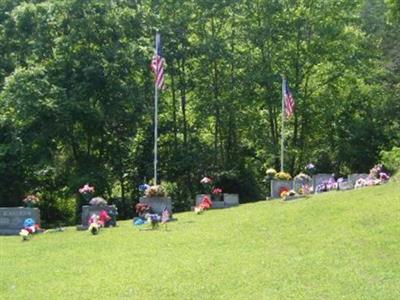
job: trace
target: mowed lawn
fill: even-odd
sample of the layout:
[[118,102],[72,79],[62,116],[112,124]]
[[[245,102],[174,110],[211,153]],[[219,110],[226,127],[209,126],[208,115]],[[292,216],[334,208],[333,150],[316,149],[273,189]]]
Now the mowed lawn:
[[68,227],[63,233],[49,233],[36,236],[29,242],[22,242],[20,237],[0,237],[0,299],[187,299],[400,299],[400,186],[396,183],[346,192],[333,192],[306,199],[289,202],[275,201],[262,201],[229,209],[208,211],[200,216],[191,212],[176,214],[178,221],[170,223],[167,230],[141,231],[133,227],[131,221],[119,222],[119,228],[103,229],[97,237]]

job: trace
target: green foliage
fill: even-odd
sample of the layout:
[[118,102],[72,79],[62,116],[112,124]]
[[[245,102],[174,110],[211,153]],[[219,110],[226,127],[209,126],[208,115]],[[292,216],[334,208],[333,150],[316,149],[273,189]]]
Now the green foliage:
[[381,160],[385,167],[386,168],[392,172],[396,172],[400,170],[400,148],[398,147],[394,147],[389,151],[381,151],[380,156],[381,154]]
[[156,28],[161,30],[166,61],[166,89],[159,95],[159,176],[161,180],[174,183],[172,195],[177,211],[189,208],[194,195],[200,191],[199,180],[204,174],[221,174],[221,184],[226,185],[226,191],[238,192],[244,201],[257,199],[263,191],[264,166],[279,167],[281,120],[281,73],[288,78],[296,103],[296,114],[286,122],[285,167],[292,174],[297,174],[307,162],[314,161],[319,172],[364,172],[379,159],[379,150],[393,148],[400,137],[399,23],[396,11],[398,0],[391,0],[386,7],[382,0],[338,1],[273,1],[265,0],[243,1],[153,1],[61,0],[33,1],[3,0],[0,12],[0,205],[19,205],[23,195],[32,190],[66,199],[74,196],[79,186],[87,182],[94,184],[99,194],[121,204],[121,216],[130,216],[133,212],[130,204],[138,201],[137,186],[153,176],[153,77],[149,70]]

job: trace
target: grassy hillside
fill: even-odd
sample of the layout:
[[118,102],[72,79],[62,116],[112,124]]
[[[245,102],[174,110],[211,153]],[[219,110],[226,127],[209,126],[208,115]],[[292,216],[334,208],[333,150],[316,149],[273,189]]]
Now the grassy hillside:
[[147,299],[400,299],[400,183],[345,192],[333,192],[294,202],[264,201],[224,210],[209,211],[199,216],[189,212],[175,215],[179,221],[170,223],[167,230],[149,231],[140,231],[132,226],[130,221],[120,222],[120,227],[103,230],[97,237],[68,227],[64,233],[51,233],[35,236],[30,242],[21,242],[20,237],[0,237],[0,299],[7,299]]

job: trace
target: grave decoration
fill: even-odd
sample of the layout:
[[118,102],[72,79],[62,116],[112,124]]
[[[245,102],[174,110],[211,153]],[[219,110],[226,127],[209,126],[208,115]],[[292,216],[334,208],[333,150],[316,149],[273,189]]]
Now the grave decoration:
[[305,173],[310,176],[314,175],[316,172],[316,168],[314,164],[310,163],[308,163],[304,168]]
[[194,208],[194,212],[197,214],[201,214],[202,213],[206,210],[211,208],[213,204],[213,203],[210,198],[206,195],[205,195],[199,204]]
[[336,190],[338,189],[338,185],[333,176],[327,180],[323,180],[321,183],[316,186],[315,191],[316,193],[320,193],[329,191]]
[[338,189],[342,191],[350,190],[354,188],[353,182],[350,180],[342,178],[338,178],[337,182],[338,186]]
[[28,218],[24,220],[23,227],[20,232],[19,234],[22,238],[23,241],[26,241],[30,239],[31,235],[35,234],[36,233],[43,232],[43,231],[37,223],[32,218]]
[[94,214],[89,218],[88,224],[89,223],[88,231],[92,233],[93,235],[97,235],[99,233],[100,229],[102,226],[100,222],[101,222],[98,215]]
[[90,205],[95,206],[105,206],[107,205],[107,201],[104,198],[100,197],[96,197],[92,198],[89,202]]
[[167,208],[172,216],[172,203],[171,198],[168,197],[166,191],[162,185],[151,185],[143,184],[138,187],[145,195],[139,198],[139,203],[143,203],[149,205],[152,211],[157,214],[161,215],[164,209]]
[[88,220],[88,224],[89,224],[88,230],[93,234],[97,234],[100,229],[100,228],[113,226],[112,223],[113,223],[113,219],[105,209],[103,209],[97,214],[98,213],[93,213]]
[[379,164],[377,164],[371,169],[369,174],[368,177],[364,178],[360,178],[356,181],[355,186],[355,188],[359,188],[363,187],[372,186],[383,184],[388,182],[390,178],[389,174],[384,171],[383,165]]
[[291,175],[285,172],[280,172],[276,173],[274,178],[271,182],[271,197],[274,198],[279,198],[282,192],[291,190],[293,187],[293,182],[291,179]]
[[304,173],[299,173],[298,175],[294,177],[293,184],[293,188],[295,191],[297,193],[301,195],[307,195],[311,193],[313,188],[312,187],[312,178],[308,175]]
[[38,204],[40,201],[40,200],[36,195],[32,194],[31,194],[29,195],[28,195],[22,200],[25,206],[29,208],[31,208]]
[[0,235],[18,235],[24,226],[24,221],[30,218],[35,220],[36,224],[40,224],[40,211],[38,208],[16,207],[0,207]]
[[277,172],[274,168],[268,168],[266,171],[265,184],[266,182],[266,190],[270,192],[269,193],[267,196],[267,199],[272,196],[271,193],[271,182],[272,180],[275,176]]
[[217,187],[213,189],[212,192],[213,201],[223,201],[222,196],[222,189]]
[[296,193],[296,191],[292,189],[293,190],[287,190],[289,191],[285,190],[281,192],[283,193],[280,194],[281,199],[283,199],[285,201],[292,200],[296,199],[300,197],[298,193]]
[[91,200],[95,191],[95,188],[87,183],[83,187],[79,188],[79,192],[82,196],[86,202],[87,203]]

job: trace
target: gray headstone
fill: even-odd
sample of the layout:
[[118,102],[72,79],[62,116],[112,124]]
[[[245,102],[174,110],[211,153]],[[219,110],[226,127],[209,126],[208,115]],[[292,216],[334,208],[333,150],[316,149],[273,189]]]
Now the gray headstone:
[[356,173],[348,175],[348,180],[352,182],[353,184],[354,185],[358,179],[362,178],[365,179],[368,177],[368,174],[364,173]]
[[316,187],[322,183],[322,182],[327,181],[332,178],[335,178],[331,175],[333,174],[317,174],[313,176],[313,185],[314,191],[316,191]]
[[37,208],[33,208],[13,207],[11,208],[5,207],[0,208],[0,235],[17,235],[23,227],[24,220],[28,218],[32,218],[36,223],[36,224],[40,224],[40,210]]
[[117,207],[114,205],[101,206],[89,205],[85,205],[83,206],[82,207],[82,211],[81,218],[82,226],[88,226],[88,221],[90,217],[94,214],[96,214],[98,215],[102,210],[111,211],[116,215],[117,213]]
[[295,179],[293,181],[293,189],[298,193],[302,187],[306,185],[310,188],[311,188],[313,183],[311,177],[309,180],[297,178],[295,176]]
[[286,188],[290,191],[293,187],[293,182],[292,180],[288,181],[284,180],[272,180],[271,183],[271,197],[274,198],[279,198],[280,196],[280,192],[281,188],[285,187]]
[[211,207],[212,209],[225,208],[225,204],[224,201],[213,201],[212,203],[212,207]]
[[239,205],[239,195],[237,194],[230,194],[224,193],[223,197],[225,205],[225,206],[229,207],[230,206],[234,206]]
[[353,182],[349,181],[342,181],[344,182],[339,182],[338,184],[339,190],[349,190],[354,189],[354,185]]
[[139,200],[140,203],[145,203],[149,205],[154,213],[161,214],[165,208],[166,206],[171,215],[172,215],[172,203],[171,198],[167,197],[141,197]]

